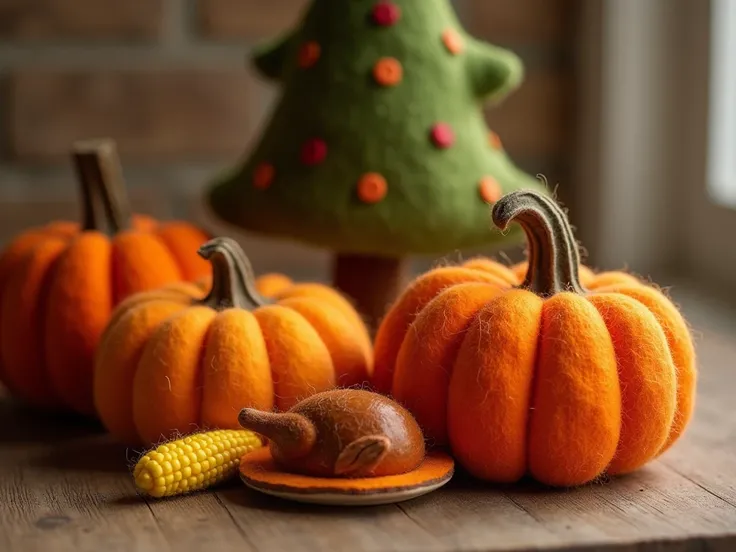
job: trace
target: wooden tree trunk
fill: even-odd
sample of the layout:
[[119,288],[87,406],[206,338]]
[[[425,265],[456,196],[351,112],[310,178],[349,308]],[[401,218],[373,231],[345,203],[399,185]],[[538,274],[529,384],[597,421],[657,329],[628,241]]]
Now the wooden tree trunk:
[[362,255],[337,254],[333,263],[333,283],[335,287],[353,299],[358,310],[365,319],[372,332],[376,330],[381,319],[408,281],[409,273],[409,264],[405,258],[396,258]]

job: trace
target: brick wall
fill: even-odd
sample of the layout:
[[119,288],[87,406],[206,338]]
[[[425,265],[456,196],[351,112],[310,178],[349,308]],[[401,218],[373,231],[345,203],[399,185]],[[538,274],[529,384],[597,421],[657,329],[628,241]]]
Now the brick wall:
[[[134,206],[158,216],[203,219],[200,197],[204,185],[217,171],[233,162],[255,138],[274,93],[245,68],[249,46],[290,26],[307,0],[0,0],[0,243],[23,227],[57,217],[76,217],[74,180],[66,156],[73,139],[109,135],[118,141]],[[472,33],[516,50],[527,62],[528,82],[500,108],[488,112],[489,121],[515,159],[529,171],[546,173],[553,183],[566,180],[570,163],[571,91],[570,37],[574,18],[574,0],[458,0],[455,5]],[[250,241],[261,268],[289,269],[307,264],[319,275],[327,256],[287,244],[265,247],[260,239]]]

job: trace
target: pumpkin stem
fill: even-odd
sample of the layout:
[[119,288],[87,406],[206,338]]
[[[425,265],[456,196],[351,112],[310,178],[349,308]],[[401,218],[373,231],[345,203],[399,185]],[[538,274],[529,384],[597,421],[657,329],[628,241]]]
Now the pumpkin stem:
[[266,437],[278,448],[282,456],[290,459],[305,456],[310,452],[316,441],[316,429],[311,421],[301,414],[289,412],[281,413],[266,412],[251,408],[243,408],[239,414],[238,421],[243,428],[253,431]]
[[73,159],[81,189],[83,215],[82,229],[86,231],[98,231],[113,235],[118,233],[130,226],[132,215],[124,189],[122,170],[114,141],[110,139],[76,141],[73,146]]
[[528,243],[528,270],[522,287],[544,297],[550,296],[563,291],[571,291],[583,294],[585,290],[580,282],[579,275],[580,256],[577,243],[565,213],[555,201],[537,192],[529,190],[521,190],[504,195],[495,205],[492,212],[493,223],[504,231],[512,221],[519,223],[525,232]]
[[250,310],[272,303],[256,290],[254,272],[248,259],[236,241],[230,238],[219,237],[212,240],[201,246],[198,252],[200,256],[210,262],[213,270],[211,291],[200,303],[217,310],[221,310],[234,307]]

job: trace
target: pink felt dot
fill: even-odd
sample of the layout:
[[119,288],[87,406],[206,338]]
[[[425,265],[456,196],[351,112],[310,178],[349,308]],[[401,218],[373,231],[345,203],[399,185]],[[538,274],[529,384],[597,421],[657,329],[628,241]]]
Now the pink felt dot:
[[432,128],[430,132],[430,138],[434,145],[439,148],[449,148],[454,142],[455,136],[451,126],[445,123],[436,123]]
[[300,155],[301,161],[304,165],[312,166],[321,163],[325,158],[327,154],[327,145],[322,139],[314,138],[306,141],[302,146]]
[[383,26],[392,26],[399,20],[401,13],[399,6],[389,1],[383,1],[378,3],[373,7],[372,16],[373,21],[376,25]]

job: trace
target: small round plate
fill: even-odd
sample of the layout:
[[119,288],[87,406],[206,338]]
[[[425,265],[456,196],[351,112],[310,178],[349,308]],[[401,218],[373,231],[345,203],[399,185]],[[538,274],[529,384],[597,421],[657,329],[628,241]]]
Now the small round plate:
[[322,478],[286,473],[279,470],[272,459],[268,447],[264,447],[243,456],[240,465],[241,480],[250,488],[269,495],[284,499],[313,504],[348,506],[363,506],[389,504],[409,500],[431,492],[443,486],[452,478],[454,471],[454,462],[450,456],[438,451],[429,453],[420,466],[411,472],[402,475],[365,478]]

